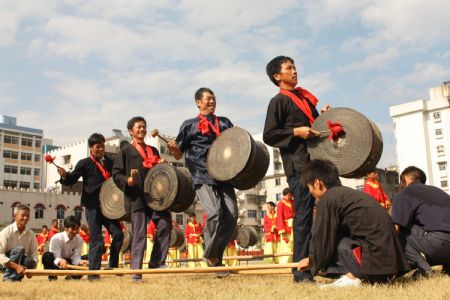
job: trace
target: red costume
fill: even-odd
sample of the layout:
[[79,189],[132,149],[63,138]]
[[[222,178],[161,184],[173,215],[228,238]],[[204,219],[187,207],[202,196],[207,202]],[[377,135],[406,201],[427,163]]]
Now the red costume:
[[265,241],[268,242],[278,242],[279,240],[279,236],[278,231],[276,225],[277,215],[275,212],[271,214],[272,213],[267,212],[267,213],[264,217],[264,223]]
[[41,233],[37,235],[38,251],[38,253],[39,255],[43,254],[44,250],[45,243],[50,240],[48,232],[47,234],[45,234]]
[[147,227],[147,237],[152,241],[154,241],[156,234],[156,226],[152,219]]
[[59,229],[58,228],[53,227],[49,230],[48,237],[49,241],[53,236],[54,235],[59,232]]
[[189,222],[186,226],[185,231],[186,240],[188,244],[191,244],[202,243],[201,238],[202,233],[203,235],[202,228],[202,227],[198,222],[194,221],[193,222]]
[[293,200],[286,197],[282,197],[284,198],[278,203],[277,208],[276,226],[279,234],[283,234],[285,233],[289,235],[291,234],[293,222],[294,215],[293,206]]
[[368,177],[364,185],[363,191],[368,194],[378,202],[384,207],[388,210],[391,204],[391,203],[389,199],[385,193],[381,185],[378,180],[369,178]]
[[84,231],[80,229],[79,228],[79,232],[78,235],[83,239],[84,243],[89,244],[90,240],[89,233],[87,233]]

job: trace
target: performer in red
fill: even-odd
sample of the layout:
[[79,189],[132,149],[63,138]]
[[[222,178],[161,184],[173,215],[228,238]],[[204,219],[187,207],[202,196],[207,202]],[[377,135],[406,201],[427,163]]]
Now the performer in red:
[[[236,256],[237,254],[236,244],[236,240],[233,240],[229,242],[225,250],[224,255],[229,257]],[[227,266],[237,266],[238,262],[236,259],[232,259],[232,260],[229,259],[224,261]]]
[[[186,243],[188,247],[188,258],[195,258],[195,259],[203,257],[203,237],[202,239],[203,232],[201,224],[196,221],[196,216],[195,212],[191,212],[188,219],[189,221],[185,228]],[[205,267],[207,266],[205,262],[201,261],[202,262],[189,262],[187,267],[191,267],[200,266]]]
[[85,224],[84,224],[80,227],[78,235],[81,237],[83,241],[82,256],[85,255],[87,255],[89,252],[89,245],[90,241],[89,230],[88,226]]
[[[264,217],[264,223],[265,241],[264,254],[272,255],[278,253],[278,247],[280,238],[276,224],[277,215],[275,211],[276,204],[273,202],[266,203],[267,211]],[[265,263],[278,263],[278,257],[270,257],[265,259]]]
[[[283,196],[282,200],[278,204],[277,209],[277,213],[276,224],[278,231],[282,238],[279,245],[279,253],[292,253],[293,249],[293,223],[294,213],[293,204],[294,200],[293,200],[291,192],[289,188],[285,188],[283,191]],[[292,255],[288,256],[282,256],[278,259],[280,263],[287,263],[292,262]]]
[[382,206],[387,210],[391,207],[391,202],[387,195],[385,193],[378,179],[379,176],[376,170],[377,169],[371,169],[367,174],[366,182],[365,182],[364,186],[363,191],[368,194],[378,202]]
[[59,232],[58,220],[57,219],[53,219],[52,222],[52,227],[49,232],[48,235],[48,240],[50,240],[53,236],[54,235]]
[[151,255],[153,248],[157,230],[156,227],[156,226],[152,219],[148,224],[147,229],[147,245],[146,250],[145,261],[150,261]]
[[39,269],[43,269],[42,262],[42,255],[44,252],[46,243],[49,242],[50,238],[49,239],[48,227],[45,225],[43,225],[41,231],[41,233],[37,235],[38,253],[38,263],[37,268]]

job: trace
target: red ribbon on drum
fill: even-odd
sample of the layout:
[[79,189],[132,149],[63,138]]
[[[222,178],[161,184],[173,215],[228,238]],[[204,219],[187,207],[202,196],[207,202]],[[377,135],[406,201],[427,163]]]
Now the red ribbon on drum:
[[327,123],[328,128],[329,128],[328,132],[330,132],[329,136],[327,138],[328,140],[332,139],[336,142],[343,133],[345,133],[344,127],[343,127],[342,123],[337,122],[333,123],[332,121],[328,120]]

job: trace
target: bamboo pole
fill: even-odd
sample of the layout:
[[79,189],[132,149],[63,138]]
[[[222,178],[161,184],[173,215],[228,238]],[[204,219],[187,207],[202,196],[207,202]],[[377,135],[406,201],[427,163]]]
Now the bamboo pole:
[[124,269],[102,270],[73,270],[67,269],[55,270],[27,269],[25,270],[27,277],[36,276],[71,276],[94,275],[118,275],[147,274],[176,274],[199,273],[231,272],[235,271],[252,270],[280,269],[291,268],[296,268],[299,263],[289,263],[285,264],[258,264],[242,266],[232,266],[210,267],[186,268],[180,268],[148,269]]
[[[271,258],[283,256],[290,256],[293,254],[291,253],[282,253],[280,254],[271,254],[255,255],[251,255],[231,256],[225,256],[224,255],[223,260],[248,260],[264,258]],[[166,263],[191,262],[196,261],[201,261],[204,259],[202,258],[183,258],[181,259],[175,259],[167,260]]]

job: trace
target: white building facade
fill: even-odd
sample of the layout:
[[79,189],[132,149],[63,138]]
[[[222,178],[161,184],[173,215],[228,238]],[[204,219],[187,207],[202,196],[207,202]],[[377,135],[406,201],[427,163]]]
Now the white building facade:
[[413,165],[418,167],[426,173],[427,177],[427,184],[435,186],[440,188],[450,194],[448,183],[448,168],[450,160],[450,82],[445,82],[440,86],[429,89],[430,100],[421,99],[390,107],[390,114],[393,120],[396,143],[396,149],[398,168],[400,173],[407,167]]

